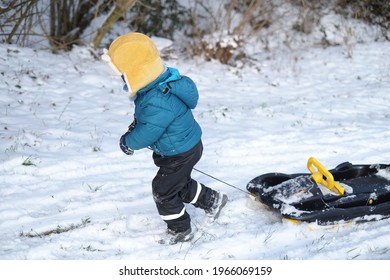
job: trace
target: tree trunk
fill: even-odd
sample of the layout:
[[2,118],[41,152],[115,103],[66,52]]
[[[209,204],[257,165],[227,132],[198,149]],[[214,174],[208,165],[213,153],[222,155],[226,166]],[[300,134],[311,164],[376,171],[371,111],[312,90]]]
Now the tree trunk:
[[103,23],[101,27],[98,30],[96,35],[93,40],[93,46],[95,49],[98,48],[102,40],[105,35],[110,29],[114,23],[118,21],[124,14],[129,7],[134,4],[137,0],[115,0],[115,6]]

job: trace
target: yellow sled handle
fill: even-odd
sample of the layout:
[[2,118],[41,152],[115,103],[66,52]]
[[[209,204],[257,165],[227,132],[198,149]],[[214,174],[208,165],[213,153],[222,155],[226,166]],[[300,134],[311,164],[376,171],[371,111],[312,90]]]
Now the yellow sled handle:
[[307,167],[312,174],[311,177],[317,184],[320,184],[324,186],[333,192],[337,194],[342,195],[344,194],[344,188],[338,183],[334,181],[334,178],[332,174],[319,162],[314,158],[312,157],[308,159]]

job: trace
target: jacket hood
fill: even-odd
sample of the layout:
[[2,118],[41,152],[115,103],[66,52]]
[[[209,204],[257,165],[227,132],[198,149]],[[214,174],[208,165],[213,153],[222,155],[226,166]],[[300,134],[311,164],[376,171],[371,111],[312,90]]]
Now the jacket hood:
[[185,76],[181,76],[178,70],[174,68],[167,67],[165,70],[157,79],[147,86],[139,91],[137,94],[145,94],[152,89],[156,87],[166,94],[170,93],[177,97],[185,104],[191,109],[195,108],[197,104],[198,98],[198,92],[196,87],[193,81],[189,78]]

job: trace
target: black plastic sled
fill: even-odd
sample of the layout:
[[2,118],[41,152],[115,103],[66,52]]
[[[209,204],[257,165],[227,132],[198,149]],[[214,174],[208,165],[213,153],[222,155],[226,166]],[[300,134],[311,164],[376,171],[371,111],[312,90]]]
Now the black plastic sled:
[[309,158],[307,165],[310,173],[289,174],[277,173],[271,173],[260,175],[249,182],[246,189],[259,201],[280,213],[283,217],[293,221],[314,222],[321,225],[352,221],[366,221],[383,219],[390,217],[390,165],[383,164],[361,165],[354,165],[348,162],[340,164],[332,170],[328,170],[314,158]]

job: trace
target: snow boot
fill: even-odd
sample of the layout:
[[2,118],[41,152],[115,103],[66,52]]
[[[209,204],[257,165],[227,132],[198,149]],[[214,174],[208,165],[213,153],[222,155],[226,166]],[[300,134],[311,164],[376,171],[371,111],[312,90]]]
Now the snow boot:
[[167,229],[166,235],[163,239],[159,240],[159,243],[162,244],[167,244],[172,245],[176,244],[180,242],[188,242],[192,240],[194,236],[194,233],[190,227],[189,229],[188,229],[184,231],[175,231],[171,229]]
[[222,193],[217,193],[217,194],[214,199],[212,206],[208,209],[205,210],[207,216],[214,221],[215,220],[218,218],[222,209],[226,204],[228,200],[228,198],[226,194]]

